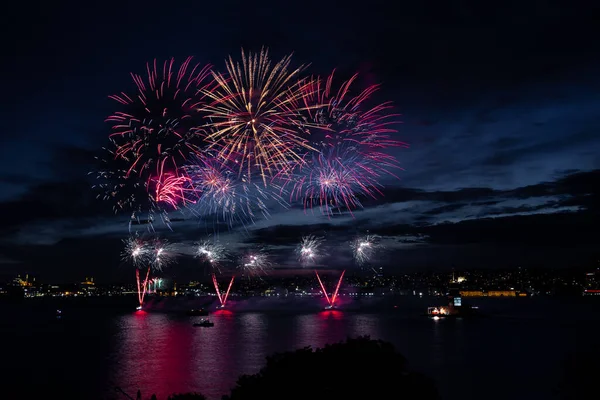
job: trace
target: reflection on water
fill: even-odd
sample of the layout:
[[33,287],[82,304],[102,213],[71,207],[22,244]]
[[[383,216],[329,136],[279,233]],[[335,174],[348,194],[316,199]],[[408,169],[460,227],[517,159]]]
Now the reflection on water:
[[375,314],[356,314],[346,315],[340,310],[329,310],[311,314],[271,315],[260,313],[237,313],[227,310],[218,310],[209,317],[215,324],[212,328],[193,327],[194,318],[158,313],[138,312],[120,316],[117,323],[119,331],[113,359],[111,381],[128,393],[135,393],[139,387],[146,393],[156,393],[160,400],[175,392],[190,391],[199,391],[212,398],[218,398],[229,391],[241,373],[256,373],[265,363],[267,355],[276,352],[287,351],[307,346],[320,347],[328,343],[339,342],[350,336],[369,335],[374,338],[379,338],[379,317]]
[[[419,316],[427,303],[415,305],[416,313],[407,308],[391,308],[387,312],[336,310],[310,312],[282,310],[260,311],[220,310],[210,315],[215,327],[193,327],[199,317],[190,317],[181,312],[126,312],[84,308],[67,310],[62,321],[44,319],[46,314],[54,317],[55,307],[47,310],[4,309],[0,332],[4,343],[10,343],[4,353],[7,362],[0,365],[0,372],[11,384],[2,395],[6,398],[32,399],[61,393],[80,394],[71,398],[124,400],[123,396],[111,389],[117,385],[132,396],[141,388],[145,398],[154,393],[162,400],[174,392],[200,391],[212,399],[218,399],[232,387],[240,374],[257,372],[265,363],[266,355],[308,346],[315,348],[361,335],[392,342],[413,367],[430,375],[435,379],[445,400],[476,398],[483,392],[488,399],[554,398],[556,386],[562,377],[561,360],[579,351],[590,353],[598,350],[596,336],[600,328],[598,305],[553,303],[549,307],[535,301],[500,300],[488,305],[494,316],[477,320],[433,320]],[[30,385],[31,376],[37,376],[36,385]],[[72,383],[86,381],[84,386]]]

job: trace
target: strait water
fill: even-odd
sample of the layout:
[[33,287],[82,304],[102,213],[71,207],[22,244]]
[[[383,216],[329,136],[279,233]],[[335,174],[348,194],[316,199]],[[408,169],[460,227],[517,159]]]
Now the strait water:
[[[543,399],[558,398],[558,388],[565,383],[565,362],[572,358],[590,357],[600,352],[600,299],[578,298],[473,299],[469,302],[488,314],[486,318],[471,320],[430,320],[420,315],[428,305],[440,305],[444,299],[403,297],[341,303],[341,311],[321,312],[318,299],[252,299],[230,303],[231,310],[212,313],[210,319],[216,324],[211,328],[195,328],[191,324],[200,317],[187,317],[184,310],[202,305],[202,300],[168,299],[150,301],[147,312],[132,312],[135,299],[84,299],[58,302],[54,300],[27,300],[19,304],[0,304],[2,315],[0,330],[2,353],[0,365],[1,399],[127,399],[113,389],[116,385],[134,397],[139,387],[146,399],[154,392],[162,400],[173,392],[198,391],[215,400],[229,391],[241,373],[256,373],[264,364],[266,355],[307,346],[319,347],[352,336],[365,335],[392,342],[408,360],[413,369],[423,372],[435,379],[443,399]],[[58,306],[64,310],[62,320],[56,320],[53,312]]]

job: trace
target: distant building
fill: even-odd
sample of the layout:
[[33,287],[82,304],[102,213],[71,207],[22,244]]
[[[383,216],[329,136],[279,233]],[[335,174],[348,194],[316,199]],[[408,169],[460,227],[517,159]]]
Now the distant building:
[[595,295],[600,295],[600,269],[597,269],[594,271],[586,273],[585,277],[583,294],[584,296]]
[[526,297],[527,293],[514,290],[494,290],[490,291],[478,290],[464,290],[460,292],[461,296],[466,297]]

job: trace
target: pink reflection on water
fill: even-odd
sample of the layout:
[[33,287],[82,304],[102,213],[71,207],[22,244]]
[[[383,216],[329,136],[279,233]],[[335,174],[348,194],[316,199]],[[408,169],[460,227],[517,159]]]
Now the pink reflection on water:
[[238,344],[235,338],[235,315],[232,311],[225,309],[220,309],[211,314],[210,320],[214,323],[214,327],[202,328],[195,328],[195,333],[188,344],[190,353],[193,357],[193,366],[190,368],[195,376],[199,377],[198,381],[191,387],[212,399],[217,399],[226,394],[238,375],[238,367],[235,362],[236,348]]
[[114,383],[130,395],[135,395],[138,389],[142,391],[144,397],[155,394],[160,398],[164,398],[175,391],[187,391],[193,382],[192,372],[190,366],[191,356],[188,346],[191,340],[192,332],[183,321],[173,321],[165,314],[138,311],[134,314],[122,316],[118,322],[120,329],[120,334],[118,340],[118,373],[113,378]]

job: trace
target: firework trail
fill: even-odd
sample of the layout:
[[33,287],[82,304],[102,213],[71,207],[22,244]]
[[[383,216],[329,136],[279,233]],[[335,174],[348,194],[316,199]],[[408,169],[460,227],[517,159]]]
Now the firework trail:
[[[136,236],[132,236],[122,241],[124,242],[125,248],[122,254],[123,261],[130,262],[135,266],[136,281],[139,305],[138,309],[142,308],[144,299],[148,286],[148,281],[150,270],[150,264],[152,260],[152,249],[143,240]],[[146,271],[145,278],[142,282],[140,279],[140,269],[145,267],[148,266]]]
[[267,256],[264,252],[259,250],[260,251],[251,252],[246,254],[241,257],[238,268],[241,269],[242,273],[248,277],[252,277],[259,276],[268,272],[268,270],[272,268],[272,264]]
[[188,57],[176,70],[174,59],[158,64],[156,60],[146,66],[147,74],[146,78],[136,74],[131,74],[137,89],[136,93],[128,94],[123,92],[109,97],[119,103],[122,110],[115,112],[105,120],[112,125],[112,132],[109,137],[116,147],[115,156],[127,161],[129,165],[126,176],[136,173],[140,179],[147,180],[149,175],[158,174],[160,169],[175,172],[185,161],[190,153],[200,153],[204,135],[197,127],[201,125],[195,117],[200,116],[197,111],[205,102],[204,91],[209,90],[213,84],[209,66],[202,67],[198,64],[192,66],[192,58]]
[[322,292],[324,295],[326,299],[328,304],[327,309],[331,309],[335,307],[335,303],[337,299],[338,293],[346,270],[342,271],[342,272],[335,288],[335,290],[331,297],[329,297],[328,293],[317,271],[315,269],[315,272],[316,276],[321,288]]
[[285,207],[285,202],[277,191],[275,186],[264,187],[250,182],[245,176],[241,176],[209,153],[194,157],[193,162],[185,166],[185,173],[189,177],[192,190],[196,193],[197,201],[192,211],[202,217],[214,215],[218,222],[226,222],[231,228],[237,221],[243,225],[254,221],[258,212],[267,219],[270,215],[268,205],[273,202]]
[[205,262],[209,264],[214,274],[215,272],[220,273],[221,271],[221,264],[229,259],[229,255],[225,246],[221,245],[220,243],[207,240],[197,244],[195,256]]
[[224,308],[226,304],[229,294],[235,278],[235,276],[232,276],[226,291],[223,295],[219,289],[218,282],[216,276],[213,272],[212,277],[213,282],[216,292],[217,296],[220,302],[220,308]]
[[216,89],[203,92],[212,101],[202,109],[212,122],[207,125],[212,129],[206,139],[212,142],[210,146],[218,151],[219,159],[236,163],[238,172],[250,178],[256,169],[266,187],[267,178],[284,169],[303,161],[297,149],[312,149],[307,139],[302,136],[292,121],[299,111],[296,107],[309,90],[306,83],[299,79],[299,75],[303,68],[290,69],[291,55],[274,64],[269,59],[268,50],[264,49],[259,53],[242,53],[242,62],[234,62],[230,56],[226,62],[227,74],[213,72],[213,77],[216,82]]
[[149,281],[149,286],[148,293],[156,293],[157,291],[158,288],[159,290],[162,286],[163,279],[161,278],[154,278]]
[[297,255],[299,260],[303,266],[314,264],[317,260],[322,255],[319,250],[321,245],[324,240],[322,237],[318,237],[311,235],[302,237],[301,241],[296,250]]
[[376,250],[381,247],[379,243],[379,236],[373,235],[367,235],[365,236],[359,236],[352,242],[351,247],[353,252],[353,256],[358,265],[362,266],[370,261],[374,255]]

